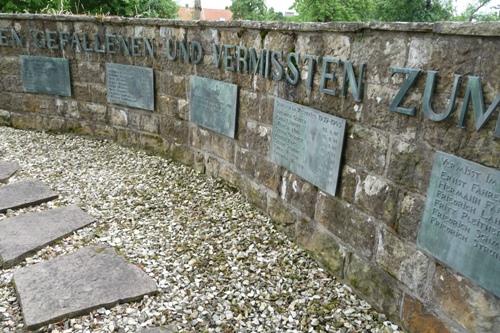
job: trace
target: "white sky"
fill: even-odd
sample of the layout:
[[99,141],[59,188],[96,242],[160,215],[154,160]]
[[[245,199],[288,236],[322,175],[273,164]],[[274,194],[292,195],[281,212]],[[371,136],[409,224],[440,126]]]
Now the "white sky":
[[[289,7],[291,7],[295,0],[266,0],[267,7],[273,7],[277,11],[287,11]],[[231,5],[231,0],[201,0],[202,7],[207,8],[222,9],[226,7]],[[477,0],[454,0],[455,8],[457,13],[461,13],[466,8],[468,4],[477,3]],[[496,6],[500,6],[500,0],[493,0],[483,11],[490,9]],[[184,5],[187,3],[192,7],[194,2],[193,0],[176,0],[180,5]]]

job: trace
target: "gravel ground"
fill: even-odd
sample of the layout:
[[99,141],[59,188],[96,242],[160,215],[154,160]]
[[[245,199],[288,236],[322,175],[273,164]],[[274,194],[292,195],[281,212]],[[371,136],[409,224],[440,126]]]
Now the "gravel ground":
[[90,244],[108,244],[155,279],[161,291],[157,296],[146,297],[140,302],[118,305],[111,309],[98,309],[88,315],[51,325],[40,330],[56,332],[136,332],[146,327],[165,326],[184,332],[394,332],[400,329],[372,309],[366,302],[355,296],[347,286],[338,283],[302,250],[274,228],[270,220],[246,202],[241,195],[219,181],[211,179],[175,162],[119,146],[111,142],[86,139],[69,135],[55,135],[0,127],[0,158],[19,162],[22,168],[13,179],[39,179],[60,192],[60,199],[40,206],[0,214],[0,219],[22,213],[72,204],[76,204],[97,218],[98,222],[40,251],[12,269],[0,271],[0,332],[22,331],[22,317],[11,280],[13,269],[63,255]]

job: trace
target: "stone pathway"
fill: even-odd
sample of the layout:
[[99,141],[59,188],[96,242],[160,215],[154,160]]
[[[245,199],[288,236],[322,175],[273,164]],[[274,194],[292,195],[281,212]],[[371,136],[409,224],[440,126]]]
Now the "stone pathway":
[[[87,313],[101,307],[110,307],[118,303],[136,300],[146,295],[157,292],[156,282],[136,266],[128,263],[111,248],[94,246],[83,248],[74,253],[14,271],[13,282],[19,297],[26,329],[33,330],[53,322]],[[96,221],[95,219],[76,206],[70,206],[38,212],[26,214],[0,220],[0,267],[7,268],[17,264],[30,254]],[[58,198],[58,194],[39,181],[21,181],[0,187],[0,214],[8,210],[37,205]],[[5,182],[20,168],[16,162],[0,162],[0,181]]]
[[25,322],[28,329],[35,329],[49,323],[87,313],[91,310],[103,307],[109,307],[121,302],[136,300],[145,295],[155,293],[157,289],[155,281],[150,278],[136,266],[128,263],[111,248],[107,247],[86,247],[72,254],[20,269],[14,273],[14,283],[19,296]]
[[0,221],[0,267],[9,267],[18,263],[27,256],[49,244],[68,235],[77,230],[94,222],[94,219],[79,208],[75,206],[60,208],[41,212],[25,214]]
[[29,180],[30,181],[21,181],[0,187],[0,213],[4,213],[9,209],[16,209],[43,203],[57,198],[58,194],[50,189],[50,188],[41,182]]
[[6,183],[8,179],[14,175],[18,170],[19,169],[19,165],[15,162],[5,161],[0,161],[0,183]]

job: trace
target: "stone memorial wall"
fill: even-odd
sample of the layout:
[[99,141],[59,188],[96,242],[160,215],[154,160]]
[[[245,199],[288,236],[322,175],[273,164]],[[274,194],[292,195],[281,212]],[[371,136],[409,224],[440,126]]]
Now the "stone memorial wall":
[[1,15],[0,20],[0,125],[63,132],[107,138],[173,158],[239,188],[251,202],[268,213],[276,225],[307,250],[333,274],[410,332],[496,332],[500,324],[500,99],[500,23],[371,24],[300,24],[245,22],[201,22],[73,16]]

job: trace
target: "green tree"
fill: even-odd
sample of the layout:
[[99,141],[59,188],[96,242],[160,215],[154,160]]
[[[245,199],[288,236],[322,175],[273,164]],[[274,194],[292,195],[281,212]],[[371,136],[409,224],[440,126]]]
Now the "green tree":
[[[35,13],[41,11],[47,7],[47,1],[41,0],[0,0],[0,12],[30,12]],[[49,0],[49,5],[51,5],[50,2]]]
[[445,20],[451,18],[452,14],[451,0],[295,0],[293,8],[298,12],[299,18],[303,21],[366,21],[370,20],[381,21],[430,21]]
[[373,7],[373,0],[295,0],[293,7],[298,13],[300,21],[317,21],[321,22],[334,21],[362,21],[370,19]]
[[451,18],[453,10],[451,1],[435,0],[375,0],[375,3],[373,17],[375,20],[384,21],[419,22],[447,20]]
[[0,12],[30,12],[34,13],[41,12],[55,13],[66,12],[77,14],[92,14],[128,16],[147,17],[155,17],[172,18],[177,16],[177,6],[174,0],[47,0],[0,0]]
[[233,19],[254,20],[262,20],[265,16],[267,12],[267,8],[265,4],[264,0],[232,0],[231,6],[229,7],[233,14]]

